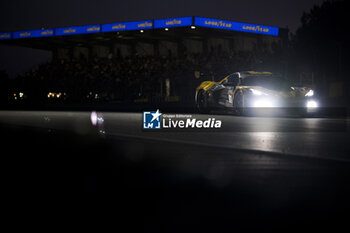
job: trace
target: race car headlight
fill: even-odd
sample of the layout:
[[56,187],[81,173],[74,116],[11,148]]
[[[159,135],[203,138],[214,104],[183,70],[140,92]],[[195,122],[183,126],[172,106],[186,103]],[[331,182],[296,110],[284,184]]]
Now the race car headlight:
[[306,107],[309,108],[317,108],[318,107],[318,103],[316,101],[312,100],[308,101],[307,100]]
[[260,108],[270,108],[274,107],[273,102],[269,100],[265,99],[261,99],[263,100],[258,100],[253,103],[253,107]]
[[314,91],[310,89],[305,95],[306,97],[310,97],[314,95]]
[[261,91],[254,89],[250,89],[251,92],[255,95],[259,96],[263,95],[267,95],[267,94]]

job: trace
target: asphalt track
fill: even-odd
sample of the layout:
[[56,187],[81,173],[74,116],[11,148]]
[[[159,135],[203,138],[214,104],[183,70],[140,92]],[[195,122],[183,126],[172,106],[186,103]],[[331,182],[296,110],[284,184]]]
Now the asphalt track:
[[[183,114],[190,115],[194,118],[205,120],[209,118],[214,118],[222,121],[222,128],[217,130],[205,129],[167,129],[149,131],[142,129],[142,113],[123,113],[97,112],[98,122],[94,128],[101,134],[107,137],[120,137],[152,140],[156,141],[216,148],[221,148],[266,154],[278,154],[282,156],[298,156],[337,161],[350,162],[350,146],[349,141],[350,137],[349,124],[350,120],[346,118],[309,118],[259,117],[244,117],[225,115]],[[49,129],[70,131],[79,134],[87,134],[93,126],[91,120],[91,112],[22,111],[1,111],[0,116],[0,122],[6,124]]]
[[[111,192],[112,196],[104,205],[123,215],[118,224],[127,225],[132,230],[147,232],[281,232],[348,231],[350,186],[350,149],[349,118],[253,117],[245,117],[226,115],[191,114],[193,118],[202,119],[213,118],[222,120],[222,128],[218,130],[202,129],[142,130],[142,113],[97,112],[92,122],[91,112],[37,111],[0,111],[0,121],[2,140],[2,163],[5,180],[2,185],[3,190],[14,190],[19,193],[26,191],[51,191],[55,193],[77,191],[101,191],[107,193],[100,201],[104,202]],[[35,196],[29,199],[36,207],[50,203]],[[65,207],[65,201],[54,207],[59,209]],[[24,205],[22,198],[17,198],[20,207]]]

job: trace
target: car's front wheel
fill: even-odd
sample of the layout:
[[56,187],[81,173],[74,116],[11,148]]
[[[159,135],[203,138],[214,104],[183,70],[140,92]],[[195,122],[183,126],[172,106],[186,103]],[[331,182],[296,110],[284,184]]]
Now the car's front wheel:
[[235,111],[238,115],[242,115],[245,114],[245,105],[244,96],[242,91],[237,91],[234,96],[234,107]]
[[197,103],[196,103],[198,111],[203,113],[207,111],[208,110],[207,101],[207,100],[203,91],[200,91],[197,96]]

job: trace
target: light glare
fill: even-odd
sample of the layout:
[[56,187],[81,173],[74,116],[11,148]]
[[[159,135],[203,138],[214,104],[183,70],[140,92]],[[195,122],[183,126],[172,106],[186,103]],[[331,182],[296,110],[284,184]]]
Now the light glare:
[[253,89],[251,89],[252,93],[255,95],[259,95],[259,96],[263,94],[261,91]]
[[254,107],[261,108],[268,107],[266,108],[270,107],[273,107],[273,103],[272,105],[271,101],[265,100],[258,100],[254,102]]
[[314,95],[314,91],[313,90],[309,90],[305,95],[305,96],[309,96],[309,97]]
[[318,106],[317,102],[312,100],[310,101],[308,101],[307,104],[307,108],[317,108]]
[[96,112],[94,111],[92,111],[90,117],[91,122],[93,126],[96,126],[97,124],[98,117]]

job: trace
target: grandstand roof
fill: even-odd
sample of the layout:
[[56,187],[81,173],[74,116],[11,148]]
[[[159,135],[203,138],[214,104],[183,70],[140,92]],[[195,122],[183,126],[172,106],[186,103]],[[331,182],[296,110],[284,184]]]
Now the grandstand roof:
[[141,21],[122,22],[103,24],[55,28],[17,31],[13,32],[4,32],[0,33],[0,42],[4,44],[34,48],[49,50],[59,47],[86,46],[90,46],[96,44],[107,44],[135,39],[150,40],[160,39],[175,40],[186,37],[194,39],[199,39],[203,36],[214,35],[220,31],[220,36],[224,37],[228,37],[232,36],[232,32],[243,33],[248,33],[252,35],[265,35],[275,37],[283,35],[288,30],[282,28],[224,20],[192,16],[190,17],[184,17],[164,19],[145,20]]

